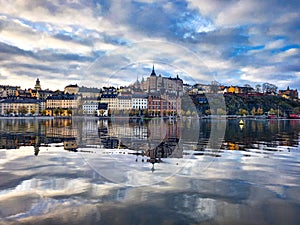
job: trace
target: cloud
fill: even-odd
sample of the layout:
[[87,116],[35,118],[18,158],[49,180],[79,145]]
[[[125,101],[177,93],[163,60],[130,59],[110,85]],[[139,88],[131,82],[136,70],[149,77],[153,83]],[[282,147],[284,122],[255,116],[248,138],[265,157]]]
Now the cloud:
[[[191,0],[183,1],[171,1],[167,0],[155,1],[150,0],[124,1],[119,0],[77,1],[11,1],[7,0],[3,2],[0,12],[0,68],[4,68],[7,74],[23,74],[27,73],[29,77],[39,76],[49,84],[49,80],[56,76],[61,86],[65,83],[64,79],[78,79],[83,83],[93,79],[99,86],[111,75],[115,76],[115,82],[129,82],[136,79],[136,75],[145,76],[153,63],[166,74],[175,74],[179,72],[184,78],[192,77],[195,82],[209,83],[215,79],[222,83],[259,82],[253,77],[258,76],[261,82],[268,81],[272,76],[282,76],[282,85],[289,81],[292,76],[297,78],[300,40],[300,20],[299,9],[300,3],[293,1],[286,2],[278,1],[216,1]],[[2,74],[10,80],[9,76]]]

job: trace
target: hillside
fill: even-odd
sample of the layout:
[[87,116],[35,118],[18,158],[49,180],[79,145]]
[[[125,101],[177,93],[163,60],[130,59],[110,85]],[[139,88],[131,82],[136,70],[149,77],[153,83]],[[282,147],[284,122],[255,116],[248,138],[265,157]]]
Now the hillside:
[[216,114],[225,114],[229,115],[244,114],[261,115],[269,112],[278,113],[281,115],[286,115],[292,113],[300,113],[300,102],[297,102],[283,98],[279,96],[264,95],[260,96],[240,96],[232,94],[229,95],[225,95],[224,97],[226,108],[226,110],[224,106],[222,108],[223,97],[219,95],[219,96],[210,97],[209,102],[205,96],[206,95],[193,95],[189,96],[192,100],[194,105],[193,107],[189,106],[192,104],[187,104],[188,102],[187,98],[183,98],[183,111],[194,111],[195,105],[199,115]]

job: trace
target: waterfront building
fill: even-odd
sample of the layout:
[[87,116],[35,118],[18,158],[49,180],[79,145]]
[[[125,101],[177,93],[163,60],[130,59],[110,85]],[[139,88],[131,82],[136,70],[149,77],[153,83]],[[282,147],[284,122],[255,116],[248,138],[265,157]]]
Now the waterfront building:
[[118,110],[119,109],[118,106],[118,101],[116,92],[108,93],[110,92],[104,92],[106,93],[102,93],[100,98],[98,99],[100,99],[100,103],[107,103],[108,105],[108,109],[114,110]]
[[62,94],[60,95],[54,95],[47,97],[46,102],[46,108],[54,109],[55,108],[62,108],[77,109],[78,107],[78,98],[76,95],[72,94]]
[[169,94],[161,95],[158,93],[154,94],[154,93],[148,96],[148,109],[150,113],[150,115],[157,116],[177,115],[179,115],[181,111],[181,98],[175,94]]
[[147,109],[148,107],[148,95],[144,93],[137,93],[132,95],[132,109]]
[[118,108],[116,109],[121,110],[127,110],[132,109],[132,95],[121,95],[120,93],[117,97],[117,102]]
[[6,115],[10,114],[14,115],[18,115],[23,114],[21,115],[30,114],[38,114],[40,111],[40,102],[39,100],[31,99],[5,99],[0,102],[0,111],[1,115]]
[[86,115],[95,115],[98,109],[98,106],[99,102],[97,101],[86,101],[88,102],[84,102],[82,105],[83,114]]
[[49,116],[55,115],[68,116],[73,113],[77,108],[78,110],[79,103],[79,99],[77,95],[71,94],[61,94],[57,95],[54,95],[47,97],[46,102],[46,115],[51,115]]
[[98,103],[97,116],[108,116],[108,104],[106,103]]

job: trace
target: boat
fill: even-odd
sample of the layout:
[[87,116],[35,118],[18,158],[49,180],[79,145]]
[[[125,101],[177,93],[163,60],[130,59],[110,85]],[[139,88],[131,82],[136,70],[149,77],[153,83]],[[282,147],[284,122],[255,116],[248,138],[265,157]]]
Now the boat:
[[269,119],[277,119],[277,115],[275,114],[270,114],[266,117]]
[[290,114],[289,117],[289,119],[300,119],[300,114]]

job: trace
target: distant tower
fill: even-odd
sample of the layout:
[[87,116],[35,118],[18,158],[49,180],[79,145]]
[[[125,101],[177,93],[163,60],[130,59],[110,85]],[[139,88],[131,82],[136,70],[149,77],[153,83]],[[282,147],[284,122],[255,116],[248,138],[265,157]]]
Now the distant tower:
[[34,87],[35,90],[41,90],[41,87],[39,78],[37,78],[36,83]]
[[153,64],[153,68],[150,76],[156,76],[155,69],[154,71],[154,66]]
[[152,71],[149,78],[149,82],[148,91],[151,92],[156,92],[157,90],[157,78],[154,68],[154,64],[152,70]]

